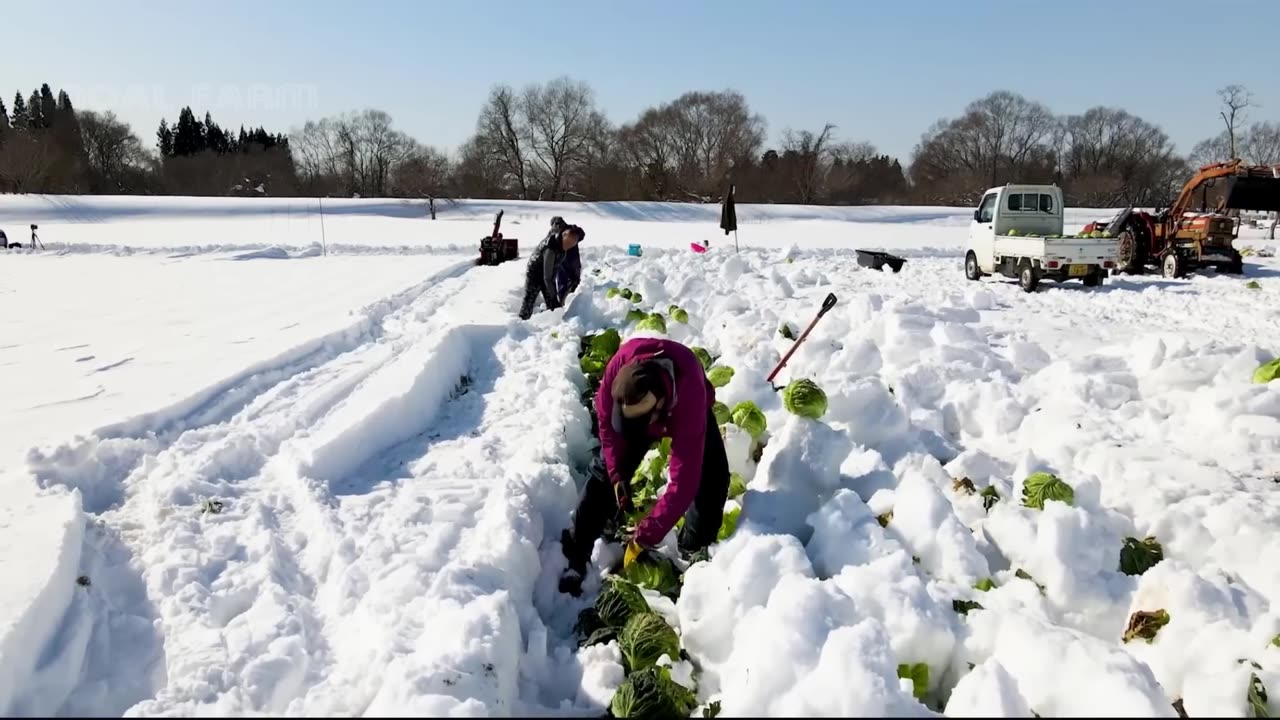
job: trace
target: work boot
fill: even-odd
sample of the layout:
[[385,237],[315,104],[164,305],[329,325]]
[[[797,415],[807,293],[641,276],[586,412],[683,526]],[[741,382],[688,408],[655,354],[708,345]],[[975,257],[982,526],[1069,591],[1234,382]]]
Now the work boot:
[[559,592],[568,594],[574,597],[580,597],[585,573],[585,563],[579,559],[577,549],[570,529],[566,528],[562,532],[560,540],[563,554],[568,562],[568,566],[561,574],[559,580]]

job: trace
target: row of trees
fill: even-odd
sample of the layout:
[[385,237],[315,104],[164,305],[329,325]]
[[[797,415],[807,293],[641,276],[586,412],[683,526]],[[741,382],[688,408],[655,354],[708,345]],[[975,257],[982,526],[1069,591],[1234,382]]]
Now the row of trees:
[[716,201],[732,182],[741,202],[857,204],[880,203],[971,204],[987,186],[1009,182],[1057,182],[1074,204],[1096,206],[1166,203],[1197,166],[1237,156],[1258,164],[1280,163],[1280,123],[1247,122],[1253,104],[1247,89],[1233,85],[1221,90],[1223,133],[1197,145],[1183,157],[1160,127],[1121,108],[1093,107],[1079,114],[1057,115],[1042,103],[1002,90],[971,102],[958,117],[939,120],[925,132],[906,165],[867,142],[841,139],[834,123],[818,129],[784,129],[777,147],[768,146],[766,121],[736,90],[690,92],[641,112],[632,122],[616,125],[608,119],[586,83],[560,78],[520,90],[504,85],[495,86],[478,114],[474,134],[452,155],[418,141],[396,127],[388,113],[372,109],[307,122],[288,137],[259,128],[224,129],[206,112],[202,121],[188,106],[173,125],[162,119],[152,148],[109,112],[76,112],[65,91],[55,96],[46,84],[25,100],[19,92],[9,113],[0,102],[0,191],[50,192],[522,198],[536,199]]

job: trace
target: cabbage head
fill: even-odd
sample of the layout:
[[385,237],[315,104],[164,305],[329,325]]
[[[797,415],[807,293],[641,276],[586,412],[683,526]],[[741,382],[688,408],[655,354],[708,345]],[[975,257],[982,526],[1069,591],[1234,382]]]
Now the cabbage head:
[[628,300],[632,299],[633,293],[629,288],[620,288],[618,295],[623,298]]
[[727,405],[720,401],[715,401],[712,410],[718,425],[724,425],[732,420],[731,413]]
[[723,513],[721,526],[717,534],[717,541],[723,541],[730,537],[736,529],[741,510],[738,506],[728,510]]
[[[674,599],[680,590],[680,574],[670,559],[653,552],[644,552],[623,571],[623,577],[638,586],[656,591],[660,594]],[[635,501],[639,506],[639,500]]]
[[1266,384],[1273,380],[1280,379],[1280,358],[1279,358],[1261,366],[1256,370],[1253,376],[1253,382],[1256,384]]
[[746,485],[741,475],[735,472],[731,472],[730,477],[730,484],[728,494],[728,499],[734,499],[744,494],[747,490]]
[[627,672],[632,673],[653,667],[664,653],[674,660],[679,659],[680,647],[678,636],[660,615],[652,611],[633,614],[627,621],[618,635],[618,641]]
[[674,315],[675,311],[679,309],[678,305],[672,304],[668,306],[667,315]]
[[1046,472],[1036,472],[1026,478],[1023,485],[1023,506],[1043,510],[1045,502],[1049,500],[1057,500],[1072,506],[1074,499],[1074,491],[1068,484],[1062,481],[1054,475]]
[[594,607],[601,624],[606,627],[623,628],[632,615],[643,612],[651,612],[650,606],[636,585],[618,577],[612,577],[607,580],[607,587],[598,597]]
[[642,330],[656,331],[663,333],[667,332],[666,322],[663,316],[657,313],[653,313],[648,315],[637,324],[637,329]]
[[1160,543],[1153,537],[1147,537],[1140,541],[1133,537],[1126,537],[1124,541],[1120,554],[1119,570],[1126,575],[1135,576],[1140,575],[1164,559],[1163,549]]
[[620,347],[621,337],[617,330],[613,328],[609,328],[593,336],[590,340],[588,350],[589,354],[606,363],[610,360]]
[[707,372],[707,376],[713,386],[719,388],[729,384],[735,374],[732,367],[718,365],[713,367]]
[[642,302],[642,295],[638,292],[632,291],[630,296],[630,300],[634,303],[638,304],[638,303]]
[[731,412],[732,422],[749,433],[753,440],[757,439],[767,428],[767,421],[763,413],[753,401],[742,401],[735,405]]
[[674,320],[681,323],[688,324],[689,318],[687,311],[681,308],[676,308],[674,312],[670,313]]
[[620,295],[620,291],[617,287],[613,287],[608,289],[606,293],[606,299],[612,299]]
[[790,412],[796,415],[812,419],[820,419],[826,412],[828,408],[828,402],[825,393],[812,381],[808,379],[797,379],[788,384],[784,390],[783,395],[784,407]]
[[1244,286],[1248,289],[1261,289],[1260,284],[1255,280],[1251,280]]
[[698,359],[705,371],[711,367],[713,361],[709,352],[705,348],[696,346],[691,348],[691,350]]
[[669,670],[666,666],[649,668],[629,675],[615,693],[609,709],[613,718],[688,718],[697,706],[696,694],[671,679]]
[[633,308],[634,309],[629,310],[625,318],[625,322],[629,323],[642,321],[649,316],[641,310]]
[[591,376],[601,375],[605,368],[605,362],[602,361],[590,354],[585,354],[580,359],[580,368],[584,375]]
[[796,336],[789,323],[784,322],[779,329],[779,334],[784,338],[790,340],[795,340]]

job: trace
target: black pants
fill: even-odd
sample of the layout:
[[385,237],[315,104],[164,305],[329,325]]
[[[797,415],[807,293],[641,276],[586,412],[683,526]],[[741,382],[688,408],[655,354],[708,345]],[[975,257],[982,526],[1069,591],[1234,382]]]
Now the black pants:
[[526,320],[530,318],[540,294],[549,310],[559,307],[559,300],[552,289],[546,287],[540,272],[530,270],[526,277],[525,290],[519,317]]
[[[726,451],[713,413],[708,409],[701,477],[694,501],[684,517],[684,525],[678,536],[678,545],[681,551],[695,552],[715,542],[722,520],[729,489],[730,475]],[[584,574],[595,542],[602,534],[611,519],[618,518],[620,514],[613,488],[601,459],[597,458],[575,514],[572,532],[563,549],[570,568]],[[629,482],[652,444],[647,438],[625,438],[626,450],[621,460],[619,475]]]

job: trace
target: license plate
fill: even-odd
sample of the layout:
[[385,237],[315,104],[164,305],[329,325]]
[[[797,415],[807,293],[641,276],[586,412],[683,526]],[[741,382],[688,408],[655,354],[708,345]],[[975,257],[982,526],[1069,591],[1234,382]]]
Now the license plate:
[[1071,264],[1069,267],[1069,275],[1072,277],[1079,277],[1089,275],[1090,266],[1086,264]]

